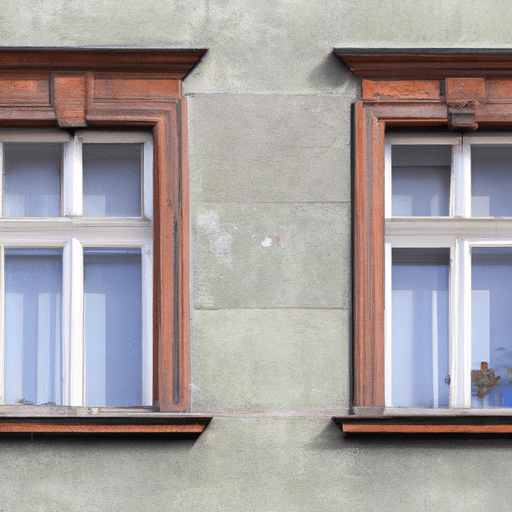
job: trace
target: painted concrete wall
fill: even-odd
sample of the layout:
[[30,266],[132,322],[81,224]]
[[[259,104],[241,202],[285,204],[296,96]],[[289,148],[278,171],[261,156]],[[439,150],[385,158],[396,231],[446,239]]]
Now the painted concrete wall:
[[510,510],[511,439],[416,440],[390,439],[345,440],[329,418],[348,407],[350,266],[350,106],[356,97],[357,82],[332,54],[332,47],[511,47],[512,9],[509,0],[315,0],[144,0],[1,0],[0,46],[116,46],[209,48],[208,53],[183,85],[189,99],[192,212],[192,276],[193,302],[192,379],[193,411],[217,415],[199,440],[161,441],[66,438],[0,439],[0,511],[18,511],[318,511]]

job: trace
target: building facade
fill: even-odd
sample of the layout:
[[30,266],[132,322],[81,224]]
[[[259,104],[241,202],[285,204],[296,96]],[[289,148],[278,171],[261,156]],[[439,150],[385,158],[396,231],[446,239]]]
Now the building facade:
[[349,414],[353,395],[352,187],[354,143],[353,105],[361,96],[361,80],[335,55],[349,49],[512,48],[510,33],[512,11],[505,0],[484,3],[473,0],[442,2],[348,0],[249,2],[238,0],[115,2],[108,0],[23,0],[2,3],[0,46],[10,48],[206,49],[206,53],[182,81],[182,93],[187,102],[190,220],[190,249],[186,265],[190,290],[190,413],[214,417],[198,437],[48,436],[5,436],[0,439],[0,510],[55,511],[301,511],[509,510],[510,437],[504,436],[429,436],[379,435],[345,438],[332,418]]

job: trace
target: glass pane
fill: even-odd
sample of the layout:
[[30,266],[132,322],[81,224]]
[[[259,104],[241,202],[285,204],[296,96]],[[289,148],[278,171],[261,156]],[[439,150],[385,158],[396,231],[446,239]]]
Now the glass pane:
[[449,249],[410,249],[394,248],[392,256],[393,261],[392,274],[392,332],[391,357],[392,407],[447,407],[449,403],[449,387],[445,380],[448,375],[448,294],[449,272]]
[[473,248],[472,255],[472,407],[478,407],[512,407],[512,286],[512,248]]
[[142,144],[83,144],[83,185],[84,203],[83,208],[84,216],[115,217],[141,217],[141,168]]
[[512,217],[512,146],[498,145],[472,145],[471,150],[472,178],[472,217]]
[[49,403],[62,404],[61,368],[61,311],[62,289],[62,250],[46,250],[5,250],[5,403],[27,403],[42,404]]
[[86,384],[86,404],[94,406],[133,406],[142,404],[142,300],[141,249],[84,249],[84,309]]
[[449,209],[451,164],[451,146],[443,145],[394,145],[392,149],[392,216],[449,216]]
[[53,217],[60,216],[60,194],[62,151],[62,144],[38,143],[4,143],[4,195],[3,216],[8,217]]

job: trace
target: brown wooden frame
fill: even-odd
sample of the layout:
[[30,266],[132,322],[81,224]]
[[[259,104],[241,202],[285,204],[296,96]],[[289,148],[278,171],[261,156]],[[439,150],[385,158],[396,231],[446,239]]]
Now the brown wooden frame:
[[[189,291],[189,185],[187,147],[187,111],[185,98],[181,92],[181,81],[204,54],[206,50],[52,49],[1,49],[0,54],[0,127],[34,127],[57,126],[64,128],[114,128],[152,130],[154,143],[154,399],[158,401],[159,412],[184,412],[190,408],[189,383],[190,374],[189,343],[190,296]],[[52,431],[47,418],[40,428],[44,431]]]
[[[384,410],[384,158],[386,129],[396,127],[444,127],[458,131],[474,130],[480,127],[488,129],[512,129],[512,52],[500,50],[356,50],[336,50],[337,54],[353,73],[362,78],[360,100],[356,102],[354,112],[354,181],[353,214],[354,272],[353,403],[355,411],[382,418]],[[383,422],[379,431],[393,431],[414,432],[414,425],[422,423],[416,415],[416,420],[409,418]],[[356,432],[356,425],[375,424],[375,420],[353,419],[346,421],[346,428]],[[472,431],[487,431],[477,421]],[[512,431],[512,416],[505,420]],[[503,421],[496,431],[504,432]],[[423,432],[424,425],[416,429]]]

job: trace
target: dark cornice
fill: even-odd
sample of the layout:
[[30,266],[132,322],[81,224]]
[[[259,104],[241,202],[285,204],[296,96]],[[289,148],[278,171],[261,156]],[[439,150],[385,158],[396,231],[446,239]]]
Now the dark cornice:
[[468,77],[493,78],[503,76],[512,76],[512,49],[465,49],[453,48],[403,49],[385,48],[377,49],[355,48],[338,48],[333,51],[356,76],[369,79],[441,79],[449,77]]
[[64,72],[84,71],[155,72],[171,73],[181,78],[187,74],[205,53],[206,49],[142,49],[120,48],[0,48],[0,70],[4,72],[10,70],[30,70],[34,69]]

